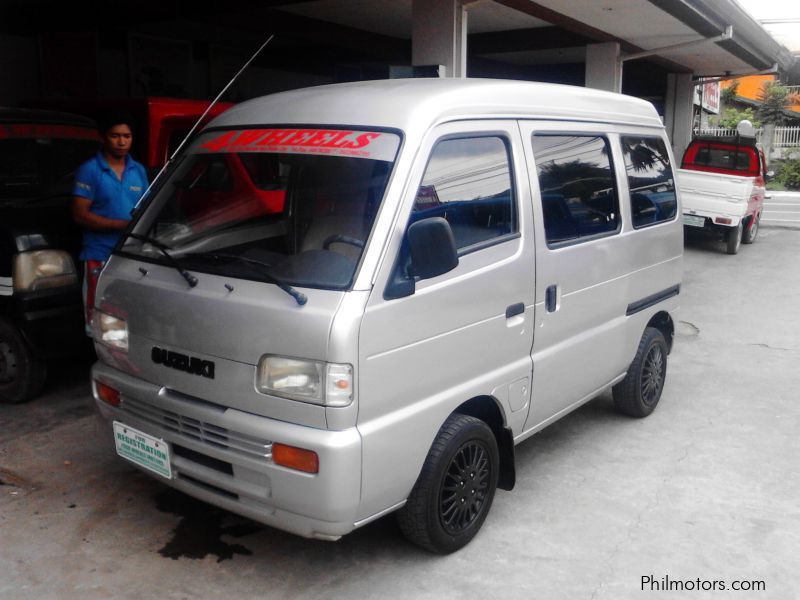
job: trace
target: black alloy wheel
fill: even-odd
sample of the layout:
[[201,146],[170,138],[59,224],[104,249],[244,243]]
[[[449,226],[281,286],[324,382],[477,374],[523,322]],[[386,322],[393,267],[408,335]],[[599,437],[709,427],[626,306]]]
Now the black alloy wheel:
[[644,363],[641,381],[641,393],[643,402],[647,405],[654,405],[660,397],[664,381],[665,362],[663,353],[661,347],[657,345],[651,346]]
[[458,535],[467,529],[478,518],[487,499],[491,474],[490,461],[487,448],[477,441],[471,441],[460,448],[451,461],[445,476],[440,497],[440,517],[444,530],[451,535]]
[[406,503],[397,513],[398,523],[402,532],[410,541],[434,553],[445,554],[453,552],[465,546],[480,530],[490,510],[496,489],[499,472],[499,453],[494,433],[485,422],[472,416],[455,413],[449,416],[441,427],[431,446],[418,478],[409,495]]
[[668,347],[664,335],[659,329],[652,327],[647,327],[642,336],[635,356],[624,379],[613,387],[613,400],[618,411],[628,416],[640,418],[648,416],[656,407],[662,395],[666,376]]

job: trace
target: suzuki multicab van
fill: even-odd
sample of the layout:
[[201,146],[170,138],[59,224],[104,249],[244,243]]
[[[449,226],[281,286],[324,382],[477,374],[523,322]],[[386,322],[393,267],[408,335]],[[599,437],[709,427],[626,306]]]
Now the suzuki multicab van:
[[510,490],[515,483],[514,446],[609,388],[618,409],[641,418],[655,409],[664,386],[681,280],[683,231],[669,145],[658,115],[648,102],[584,88],[505,81],[456,79],[382,81],[326,86],[277,94],[237,105],[208,125],[146,198],[99,279],[94,330],[100,360],[93,369],[93,392],[119,454],[158,479],[204,501],[300,536],[332,540],[396,510],[402,530],[414,543],[434,552],[449,553],[468,543],[485,521],[497,487]]

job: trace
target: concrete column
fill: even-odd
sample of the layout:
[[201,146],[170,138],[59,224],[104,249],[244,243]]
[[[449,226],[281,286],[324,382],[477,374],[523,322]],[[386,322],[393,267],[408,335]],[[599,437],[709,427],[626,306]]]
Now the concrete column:
[[677,162],[681,160],[683,153],[691,140],[692,133],[693,99],[694,88],[691,73],[669,73],[667,77],[667,90],[665,106],[665,125],[668,136],[671,141],[674,155]]
[[413,0],[412,7],[413,20],[412,31],[412,62],[413,66],[434,65],[444,65],[446,77],[466,77],[467,13],[462,0]]
[[621,93],[622,75],[622,63],[620,59],[620,45],[614,41],[609,43],[588,44],[586,48],[585,83],[585,87]]

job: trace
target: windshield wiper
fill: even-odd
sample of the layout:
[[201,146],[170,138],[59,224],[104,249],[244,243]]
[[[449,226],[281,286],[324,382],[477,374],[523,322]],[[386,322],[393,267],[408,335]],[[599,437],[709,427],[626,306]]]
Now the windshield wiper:
[[128,238],[132,238],[143,242],[148,243],[161,252],[167,260],[168,263],[177,270],[182,277],[186,280],[190,287],[195,287],[198,283],[198,279],[193,275],[187,272],[181,265],[177,259],[168,252],[169,247],[154,239],[144,235],[130,232],[123,234],[123,239]]
[[262,267],[259,271],[269,283],[273,283],[292,297],[301,306],[306,304],[308,299],[306,295],[298,291],[269,272],[262,268],[270,269],[271,265],[265,262],[233,254],[207,252],[209,253],[191,253],[184,256],[204,258],[210,258],[216,260],[232,260]]

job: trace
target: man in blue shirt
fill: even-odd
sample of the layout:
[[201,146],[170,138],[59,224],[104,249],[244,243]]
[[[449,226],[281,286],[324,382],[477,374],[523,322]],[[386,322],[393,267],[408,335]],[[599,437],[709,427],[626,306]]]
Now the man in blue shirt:
[[132,142],[132,118],[121,112],[107,114],[98,121],[103,147],[96,155],[85,163],[77,170],[73,191],[72,218],[84,230],[82,250],[80,256],[85,265],[84,290],[87,330],[90,324],[95,291],[98,276],[121,234],[130,221],[132,211],[148,186],[147,174],[143,166],[129,156]]

